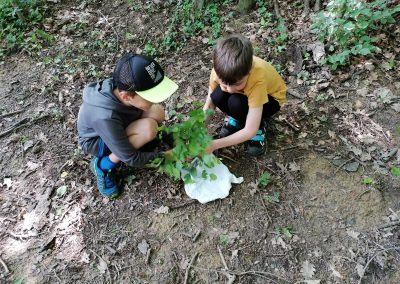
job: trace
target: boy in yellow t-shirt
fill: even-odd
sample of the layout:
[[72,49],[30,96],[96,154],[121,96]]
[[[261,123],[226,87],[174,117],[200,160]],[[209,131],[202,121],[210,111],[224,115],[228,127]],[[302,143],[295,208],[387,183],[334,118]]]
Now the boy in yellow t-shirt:
[[253,55],[251,42],[246,38],[240,35],[231,35],[219,40],[213,53],[213,68],[211,72],[208,95],[203,110],[218,108],[228,115],[228,120],[220,130],[220,138],[211,142],[205,152],[210,153],[218,149],[246,142],[246,152],[250,155],[255,156],[262,155],[266,149],[265,140],[266,120],[280,110],[281,105],[286,101],[286,94],[287,88],[284,81],[271,64]]

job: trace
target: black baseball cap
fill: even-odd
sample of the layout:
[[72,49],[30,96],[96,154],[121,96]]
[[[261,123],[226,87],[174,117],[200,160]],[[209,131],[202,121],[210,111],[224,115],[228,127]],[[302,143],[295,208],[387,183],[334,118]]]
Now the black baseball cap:
[[164,72],[160,65],[153,59],[145,55],[133,54],[126,54],[118,61],[113,74],[113,80],[118,89],[124,91],[133,91],[146,100],[154,103],[158,103],[163,101],[170,97],[178,88],[178,85],[173,81],[164,75]]

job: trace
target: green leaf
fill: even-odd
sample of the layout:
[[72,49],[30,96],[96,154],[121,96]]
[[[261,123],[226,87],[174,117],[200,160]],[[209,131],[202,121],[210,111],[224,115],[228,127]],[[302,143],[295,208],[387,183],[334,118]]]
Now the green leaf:
[[282,233],[289,239],[291,239],[293,237],[292,228],[288,227],[284,227],[283,229],[282,227]]
[[373,178],[366,176],[368,177],[364,177],[361,182],[361,183],[365,185],[370,185],[374,182]]
[[397,167],[395,166],[391,168],[391,173],[396,177],[400,177],[400,167]]
[[359,53],[363,55],[367,55],[371,53],[371,52],[369,48],[361,48],[363,49],[359,50]]
[[205,170],[203,170],[202,173],[202,177],[203,179],[207,179],[208,175],[207,171]]
[[62,197],[66,192],[67,191],[67,187],[64,185],[62,186],[60,186],[56,191],[56,193],[58,197]]
[[128,185],[131,185],[132,183],[136,178],[136,176],[132,175],[128,175],[130,176],[126,177],[126,181]]
[[215,174],[211,173],[210,175],[210,179],[213,181],[217,179],[217,176]]
[[10,284],[22,284],[23,282],[23,280],[21,279],[17,279],[13,280],[14,281]]

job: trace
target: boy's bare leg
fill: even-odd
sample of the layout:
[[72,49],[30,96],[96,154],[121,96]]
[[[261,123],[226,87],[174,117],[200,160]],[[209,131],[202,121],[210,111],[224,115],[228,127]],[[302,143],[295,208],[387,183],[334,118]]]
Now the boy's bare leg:
[[[161,105],[155,104],[147,111],[143,111],[142,118],[131,123],[126,129],[126,131],[129,141],[136,150],[140,148],[147,143],[151,141],[156,137],[158,124],[165,120],[165,113],[164,109]],[[109,157],[112,162],[117,163],[121,161],[115,154],[111,153]]]

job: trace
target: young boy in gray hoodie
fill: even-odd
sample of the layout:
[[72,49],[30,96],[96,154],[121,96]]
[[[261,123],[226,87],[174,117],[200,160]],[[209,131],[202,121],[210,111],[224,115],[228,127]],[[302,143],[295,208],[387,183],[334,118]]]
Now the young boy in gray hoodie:
[[164,101],[174,93],[178,87],[175,83],[164,75],[164,71],[156,61],[144,55],[132,54],[127,54],[118,61],[112,77],[104,80],[88,84],[83,93],[83,103],[80,108],[77,125],[79,137],[79,144],[84,152],[94,156],[90,164],[91,169],[96,176],[98,189],[102,195],[113,199],[119,195],[119,190],[116,184],[114,170],[121,161],[132,167],[142,167],[151,160],[159,156],[158,152],[142,152],[138,150],[156,137],[158,124],[165,120],[165,113],[163,107],[157,103]]

